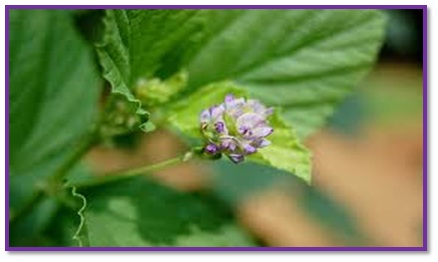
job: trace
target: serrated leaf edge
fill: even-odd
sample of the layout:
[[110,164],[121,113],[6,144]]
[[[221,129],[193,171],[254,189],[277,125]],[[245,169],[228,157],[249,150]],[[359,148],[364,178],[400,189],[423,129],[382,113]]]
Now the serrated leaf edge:
[[78,193],[76,187],[72,187],[72,191],[71,192],[73,197],[79,198],[82,202],[82,204],[81,208],[77,211],[77,215],[79,216],[80,220],[80,222],[77,229],[72,238],[72,239],[77,241],[79,246],[84,248],[84,244],[80,237],[80,235],[85,225],[85,219],[84,212],[86,208],[87,204],[87,200],[86,199],[82,194]]
[[[138,127],[145,132],[150,132],[155,130],[155,126],[149,119],[150,113],[142,108],[141,101],[136,98],[131,92],[121,76],[120,77],[122,80],[120,84],[119,83],[117,89],[115,85],[113,79],[111,79],[109,71],[107,67],[104,67],[101,61],[105,59],[105,55],[112,61],[108,53],[105,48],[109,43],[108,37],[109,31],[109,16],[107,9],[105,16],[103,20],[104,34],[101,41],[94,44],[95,51],[102,69],[102,75],[104,79],[108,81],[111,87],[111,94],[118,94],[124,97],[129,102],[135,104],[136,108],[136,115],[143,115],[148,117],[148,120],[146,122],[140,123]],[[119,89],[124,89],[127,91],[125,92]]]

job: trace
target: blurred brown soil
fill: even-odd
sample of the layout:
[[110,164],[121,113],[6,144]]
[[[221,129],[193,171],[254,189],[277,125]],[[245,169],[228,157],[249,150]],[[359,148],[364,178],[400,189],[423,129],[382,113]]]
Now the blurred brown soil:
[[414,127],[400,130],[368,130],[366,137],[358,142],[345,141],[333,134],[321,134],[311,141],[311,147],[315,155],[315,185],[321,188],[334,198],[338,202],[348,207],[355,216],[361,228],[378,244],[386,246],[410,246],[421,245],[419,234],[422,218],[422,130]]

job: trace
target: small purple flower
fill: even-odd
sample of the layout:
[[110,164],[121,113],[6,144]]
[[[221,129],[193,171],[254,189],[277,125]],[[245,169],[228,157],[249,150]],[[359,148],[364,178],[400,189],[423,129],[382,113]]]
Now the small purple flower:
[[229,157],[234,163],[241,163],[245,158],[245,156],[255,153],[258,149],[270,145],[270,141],[266,139],[273,131],[266,118],[273,113],[273,108],[268,108],[256,100],[240,98],[235,98],[231,93],[225,96],[224,103],[219,105],[215,105],[201,112],[200,119],[201,133],[207,141],[204,152],[210,155],[216,155],[223,153]]
[[205,152],[209,154],[213,155],[217,153],[218,153],[219,149],[215,144],[211,143],[210,143],[206,146],[205,147]]

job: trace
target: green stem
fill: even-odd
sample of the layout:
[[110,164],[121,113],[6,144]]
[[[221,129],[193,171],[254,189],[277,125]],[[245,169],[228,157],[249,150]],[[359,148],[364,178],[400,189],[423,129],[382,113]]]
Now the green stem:
[[35,205],[43,199],[45,195],[57,195],[52,193],[55,192],[59,189],[62,184],[62,179],[67,175],[69,170],[82,158],[84,154],[88,152],[91,147],[95,145],[96,139],[95,132],[93,132],[88,135],[76,149],[74,153],[64,162],[44,184],[36,189],[35,192],[26,204],[14,214],[10,216],[9,221],[13,222],[26,215],[31,212]]
[[92,148],[95,144],[97,140],[96,137],[96,132],[92,132],[87,136],[84,139],[81,144],[77,147],[75,152],[56,170],[54,174],[50,179],[51,181],[56,182],[61,181],[68,173],[73,166]]
[[193,158],[194,154],[193,151],[190,151],[180,156],[154,164],[127,170],[118,171],[104,174],[99,176],[99,178],[93,179],[88,181],[80,182],[70,185],[77,188],[85,188],[92,187],[100,185],[117,181],[125,180],[133,177],[142,175],[173,166],[179,164],[186,162]]
[[9,222],[12,223],[16,221],[21,217],[22,217],[31,212],[34,207],[39,201],[43,199],[44,195],[43,191],[38,189],[29,201],[20,209],[16,212],[12,213],[9,218]]

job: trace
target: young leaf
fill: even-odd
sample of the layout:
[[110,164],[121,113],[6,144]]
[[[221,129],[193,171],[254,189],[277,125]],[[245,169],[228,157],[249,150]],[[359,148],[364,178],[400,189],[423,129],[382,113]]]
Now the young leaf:
[[[184,24],[192,15],[197,13],[199,10],[106,10],[106,15],[104,19],[104,30],[103,39],[97,43],[96,50],[103,69],[103,77],[108,80],[112,87],[112,92],[123,95],[126,99],[137,107],[137,114],[142,115],[148,115],[148,112],[143,109],[141,102],[135,95],[135,90],[137,86],[149,81],[154,77],[153,73],[162,65],[160,59],[169,52],[176,49],[182,43],[178,40],[196,31],[196,27],[191,26],[187,29]],[[168,64],[175,64],[174,60]],[[143,20],[147,17],[147,21]]]
[[168,109],[166,113],[167,118],[170,125],[175,127],[186,134],[195,137],[200,137],[200,130],[199,115],[203,110],[212,106],[213,105],[217,105],[223,103],[225,96],[230,93],[234,94],[237,97],[244,97],[248,93],[243,89],[230,82],[222,82],[218,83],[213,83],[200,89],[191,95],[180,100]]
[[302,145],[291,126],[286,123],[281,117],[279,112],[275,111],[273,115],[269,120],[270,125],[274,128],[274,132],[268,137],[272,144],[264,148],[259,149],[256,154],[250,155],[248,159],[259,163],[275,167],[292,173],[310,184],[311,180],[311,155],[309,150]]
[[80,192],[89,200],[85,212],[90,246],[251,246],[255,245],[252,239],[241,229],[233,223],[228,210],[213,199],[204,196],[181,193],[142,177],[138,177],[114,184],[109,184],[87,189]]
[[251,94],[267,104],[283,107],[285,120],[296,128],[298,136],[304,138],[320,127],[339,101],[343,99],[371,67],[381,43],[384,32],[384,16],[379,10],[313,10],[110,10],[107,14],[106,24],[108,29],[105,47],[99,50],[102,65],[106,76],[115,90],[119,90],[131,98],[132,88],[139,79],[157,77],[164,79],[182,69],[187,67],[190,79],[188,89],[184,91],[186,95],[210,83],[231,80],[249,88]]
[[[299,177],[310,184],[311,168],[310,152],[301,144],[292,127],[283,120],[280,115],[278,107],[272,116],[268,118],[269,124],[275,131],[271,134],[267,138],[272,144],[264,148],[259,149],[257,153],[249,156],[247,159],[253,161],[287,171]],[[180,101],[167,112],[169,123],[184,133],[195,138],[200,138],[200,124],[199,115],[205,109],[223,102],[226,95],[231,93],[236,97],[246,97],[247,91],[230,82],[223,82],[219,83],[214,83],[200,89],[188,97]]]

